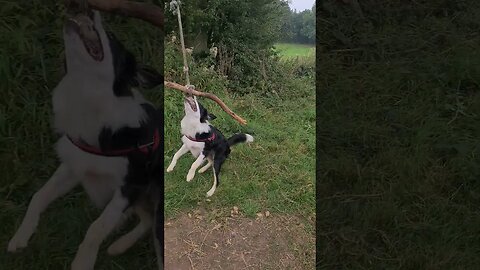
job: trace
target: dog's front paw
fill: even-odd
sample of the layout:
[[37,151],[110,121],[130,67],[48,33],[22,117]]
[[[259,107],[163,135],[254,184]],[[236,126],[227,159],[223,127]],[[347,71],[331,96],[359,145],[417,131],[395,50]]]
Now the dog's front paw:
[[9,241],[7,249],[8,252],[12,252],[12,253],[17,251],[20,249],[26,248],[28,244],[28,238],[23,236],[24,235],[15,234],[15,236]]
[[170,165],[167,169],[167,172],[169,172],[173,171],[174,167],[175,166]]
[[189,171],[189,173],[187,175],[186,181],[189,182],[193,179],[195,175],[195,171]]

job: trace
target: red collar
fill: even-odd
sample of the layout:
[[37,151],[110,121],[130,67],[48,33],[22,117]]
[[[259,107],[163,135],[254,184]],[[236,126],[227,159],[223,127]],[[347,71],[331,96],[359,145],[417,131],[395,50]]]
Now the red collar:
[[152,142],[146,144],[128,148],[124,149],[120,149],[108,151],[103,151],[100,149],[93,146],[87,144],[80,140],[75,140],[70,137],[67,134],[67,138],[76,146],[85,152],[96,155],[112,157],[125,156],[135,151],[139,151],[145,154],[155,151],[159,147],[160,141],[159,130],[156,128],[153,138]]
[[192,141],[199,142],[204,142],[213,141],[216,137],[215,133],[213,131],[211,135],[211,136],[207,138],[203,139],[199,139],[193,138],[187,135],[185,135],[186,137],[187,138]]

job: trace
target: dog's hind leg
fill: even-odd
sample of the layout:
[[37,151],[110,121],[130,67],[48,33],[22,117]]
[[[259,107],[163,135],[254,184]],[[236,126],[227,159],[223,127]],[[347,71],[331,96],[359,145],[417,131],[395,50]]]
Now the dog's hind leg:
[[210,157],[206,158],[208,159],[208,163],[203,167],[198,170],[199,173],[203,173],[208,169],[210,168],[213,163],[212,159]]
[[123,253],[139,240],[145,233],[149,232],[152,226],[153,222],[151,214],[145,211],[141,206],[135,207],[135,212],[139,215],[140,221],[138,225],[128,233],[122,236],[112,244],[109,247],[107,251],[109,255],[118,255]]
[[209,197],[213,195],[220,182],[219,176],[222,164],[223,164],[226,159],[224,156],[218,156],[220,157],[215,156],[214,159],[213,165],[214,177],[214,182],[211,188],[207,193],[207,197]]
[[174,171],[173,170],[179,158],[185,154],[189,151],[187,146],[184,143],[181,148],[175,153],[170,164],[167,169],[167,173],[168,172]]
[[26,247],[31,236],[34,232],[39,222],[40,216],[45,210],[51,202],[67,193],[76,186],[79,182],[78,178],[74,177],[69,168],[65,164],[61,164],[49,180],[33,195],[24,218],[19,228],[8,244],[8,252],[15,252],[17,249]]
[[196,170],[197,170],[199,166],[201,166],[204,161],[205,157],[206,156],[202,153],[199,154],[199,155],[193,164],[192,164],[190,169],[187,175],[187,182],[189,182],[194,178]]
[[84,239],[80,245],[71,266],[71,270],[93,270],[100,245],[108,235],[109,235],[122,219],[124,215],[124,211],[127,207],[129,203],[128,199],[123,194],[119,188],[115,193],[112,199],[105,208],[101,215],[92,223],[87,232]]

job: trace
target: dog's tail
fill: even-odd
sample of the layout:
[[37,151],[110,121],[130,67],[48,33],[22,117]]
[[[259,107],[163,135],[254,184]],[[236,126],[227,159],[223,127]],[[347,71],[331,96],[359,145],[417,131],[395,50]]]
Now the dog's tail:
[[251,135],[243,133],[238,133],[227,139],[229,146],[237,145],[236,144],[245,142],[249,143],[254,141],[254,139]]

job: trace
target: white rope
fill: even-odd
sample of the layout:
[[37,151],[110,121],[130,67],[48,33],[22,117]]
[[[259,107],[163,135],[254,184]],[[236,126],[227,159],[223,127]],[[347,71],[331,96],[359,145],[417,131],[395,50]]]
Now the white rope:
[[186,80],[186,87],[189,89],[195,89],[194,85],[190,85],[189,73],[189,69],[186,54],[183,31],[181,16],[180,9],[180,4],[181,4],[180,0],[176,1],[177,0],[172,0],[170,3],[170,11],[177,15],[179,26],[179,32],[182,50],[183,58],[184,65],[183,70],[185,74]]

